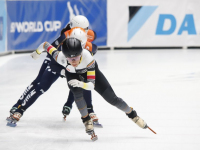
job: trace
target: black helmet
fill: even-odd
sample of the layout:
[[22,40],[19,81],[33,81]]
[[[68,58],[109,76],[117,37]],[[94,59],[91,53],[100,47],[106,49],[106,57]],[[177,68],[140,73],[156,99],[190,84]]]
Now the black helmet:
[[65,56],[66,57],[71,57],[69,58],[74,57],[75,57],[81,54],[82,50],[83,50],[81,44],[80,40],[79,40],[75,38],[70,38],[66,39],[63,43],[62,47],[62,51]]

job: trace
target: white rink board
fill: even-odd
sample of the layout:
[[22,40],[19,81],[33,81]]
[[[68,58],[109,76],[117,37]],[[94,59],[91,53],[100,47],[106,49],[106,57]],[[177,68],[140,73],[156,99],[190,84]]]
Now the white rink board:
[[[108,30],[108,37],[107,46],[111,46],[115,47],[120,46],[128,47],[133,46],[141,46],[145,47],[152,46],[183,46],[200,46],[200,8],[200,0],[150,0],[142,0],[138,1],[128,0],[122,2],[121,0],[108,0],[107,20]],[[139,7],[140,5],[142,8],[136,14],[132,20],[132,22],[129,21],[129,7]]]
[[120,51],[99,51],[95,56],[101,70],[107,78],[118,96],[122,98],[137,111],[139,115],[147,122],[149,126],[157,132],[157,136],[150,131],[141,129],[128,119],[125,114],[103,100],[96,92],[92,92],[94,109],[98,117],[104,128],[94,129],[99,138],[97,142],[92,142],[84,130],[84,126],[80,118],[80,115],[74,103],[72,111],[66,122],[62,122],[62,108],[68,96],[68,90],[65,79],[59,78],[46,93],[41,96],[24,114],[16,128],[11,128],[6,126],[6,118],[12,105],[16,102],[27,86],[35,78],[44,59],[45,54],[38,60],[33,60],[29,54],[20,54],[12,56],[0,57],[0,63],[4,63],[0,67],[1,71],[0,78],[0,150],[61,150],[65,149],[70,150],[120,150],[124,149],[147,150],[186,150],[190,149],[195,150],[199,150],[200,144],[200,91],[200,51],[196,50],[136,50],[128,51],[124,50]]

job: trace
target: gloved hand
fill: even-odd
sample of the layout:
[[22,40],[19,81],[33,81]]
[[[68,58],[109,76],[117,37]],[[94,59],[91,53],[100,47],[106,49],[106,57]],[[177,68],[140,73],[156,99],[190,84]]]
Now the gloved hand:
[[31,54],[32,58],[36,60],[37,59],[38,59],[40,55],[44,50],[44,46],[46,42],[43,42],[43,43],[39,45],[39,47],[35,50],[37,51],[35,51]]
[[78,81],[77,79],[73,79],[69,81],[68,84],[74,87],[78,87],[82,88],[84,84],[82,81]]
[[31,54],[31,57],[36,60],[37,59],[41,56],[35,51]]

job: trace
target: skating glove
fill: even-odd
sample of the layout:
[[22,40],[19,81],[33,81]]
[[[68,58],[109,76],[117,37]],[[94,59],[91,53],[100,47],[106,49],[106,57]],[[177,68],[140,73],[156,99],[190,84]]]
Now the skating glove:
[[77,79],[73,79],[69,81],[68,84],[74,87],[78,87],[82,88],[86,90],[93,90],[94,88],[94,84],[91,82],[86,83],[81,81],[78,81]]
[[34,51],[31,55],[32,58],[36,60],[37,59],[41,56],[40,55],[44,50],[44,44],[47,42],[44,42],[41,44],[40,45],[36,50],[37,51]]
[[82,81],[78,81],[77,79],[73,79],[68,82],[71,86],[75,87],[79,87],[82,88],[84,84]]
[[41,56],[35,51],[31,54],[31,57],[36,60],[37,59]]

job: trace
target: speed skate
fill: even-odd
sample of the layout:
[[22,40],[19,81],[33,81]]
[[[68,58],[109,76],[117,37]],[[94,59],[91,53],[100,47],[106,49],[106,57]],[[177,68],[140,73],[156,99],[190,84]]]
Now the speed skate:
[[17,126],[16,122],[17,124],[17,120],[13,119],[11,116],[6,118],[7,124],[5,125],[12,127],[16,127]]
[[7,126],[14,127],[15,127],[17,126],[16,122],[17,121],[11,120],[7,122]]
[[91,140],[94,141],[98,140],[98,138],[94,131],[92,132],[91,132],[90,136],[91,134]]
[[97,121],[93,121],[93,126],[99,128],[103,128],[103,125],[101,124]]
[[[97,128],[103,128],[103,125],[101,124],[97,121],[93,121],[93,126]],[[66,117],[68,116],[65,115],[62,120],[63,120],[64,123],[66,121]]]

